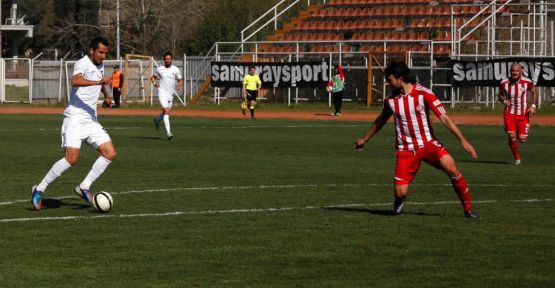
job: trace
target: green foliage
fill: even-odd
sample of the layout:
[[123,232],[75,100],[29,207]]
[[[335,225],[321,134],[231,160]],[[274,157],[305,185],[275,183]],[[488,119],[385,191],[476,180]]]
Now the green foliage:
[[24,43],[19,47],[19,53],[25,53],[29,48],[32,55],[36,55],[46,49],[58,48],[61,55],[68,51],[72,52],[72,56],[78,57],[85,53],[88,46],[88,41],[95,36],[101,34],[101,30],[98,26],[98,19],[99,1],[73,0],[27,0],[18,2],[18,10],[19,16],[25,15],[25,21],[34,26],[34,37],[29,39],[25,39]]
[[240,32],[278,2],[277,0],[268,1],[246,0],[224,0],[218,2],[217,6],[209,13],[199,25],[194,35],[188,48],[187,53],[194,55],[199,55],[207,52],[215,42],[226,42],[224,41],[235,42],[240,41],[241,37]]
[[[120,18],[121,54],[130,53],[157,55],[169,50],[175,54],[187,53],[194,55],[206,53],[216,41],[231,41],[235,42],[240,40],[240,31],[276,4],[279,0],[262,1],[254,0],[207,0],[203,2],[171,0],[164,1],[154,0],[121,0]],[[102,34],[115,41],[115,1],[61,0],[27,0],[19,2],[18,13],[26,16],[26,22],[35,26],[33,39],[25,39],[19,49],[20,54],[29,52],[29,56],[36,55],[46,49],[58,49],[58,56],[70,52],[70,58],[77,58],[86,53],[89,40],[95,36]],[[290,11],[282,16],[278,23],[280,27],[284,20],[290,18],[295,11]],[[263,40],[264,35],[274,30],[267,28],[260,32],[256,40]],[[4,18],[9,10],[9,1],[2,1]],[[111,57],[115,56],[115,49],[111,49]]]

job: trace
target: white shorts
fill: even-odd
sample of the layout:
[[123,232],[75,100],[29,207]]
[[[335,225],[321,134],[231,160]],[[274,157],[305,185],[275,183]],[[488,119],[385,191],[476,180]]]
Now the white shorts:
[[96,149],[103,144],[111,141],[111,139],[105,130],[99,123],[88,120],[81,120],[73,118],[65,117],[63,123],[61,131],[62,147],[65,148],[75,148],[80,149],[82,141],[86,141],[88,145]]
[[161,93],[158,96],[160,105],[162,109],[168,108],[172,108],[173,100],[173,94],[167,95],[169,94]]

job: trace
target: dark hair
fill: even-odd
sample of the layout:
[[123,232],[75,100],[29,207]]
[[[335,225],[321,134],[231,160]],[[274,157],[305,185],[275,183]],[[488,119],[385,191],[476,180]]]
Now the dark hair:
[[115,64],[114,69],[119,69],[120,68],[119,65],[116,65]]
[[406,64],[400,61],[393,61],[389,63],[384,72],[386,78],[387,78],[391,75],[392,75],[397,78],[403,78],[403,82],[415,84],[416,82],[416,78],[412,73],[411,75],[411,71]]
[[165,52],[163,56],[164,59],[166,56],[171,56],[173,60],[173,54],[170,52]]
[[99,43],[103,44],[105,46],[110,46],[110,43],[108,39],[104,37],[100,36],[93,38],[90,43],[89,48],[92,49],[98,49],[99,45]]
[[249,70],[254,68],[255,69],[257,68],[253,65],[249,65],[248,69],[249,67]]

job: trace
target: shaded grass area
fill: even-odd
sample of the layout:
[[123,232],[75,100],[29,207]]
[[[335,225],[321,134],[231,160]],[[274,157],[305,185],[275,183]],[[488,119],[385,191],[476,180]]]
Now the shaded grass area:
[[[80,162],[50,186],[47,192],[47,209],[37,212],[30,210],[30,189],[64,153],[59,146],[61,116],[0,115],[0,172],[0,225],[2,233],[0,240],[0,287],[100,287],[447,287],[551,287],[555,281],[553,270],[555,224],[552,191],[555,186],[555,153],[549,144],[555,137],[555,129],[533,126],[529,141],[521,146],[523,165],[514,166],[501,127],[460,126],[478,151],[479,160],[471,159],[448,131],[438,126],[435,132],[454,156],[470,184],[476,209],[485,217],[480,222],[466,219],[446,176],[424,164],[412,187],[405,214],[399,217],[391,216],[393,156],[393,130],[390,124],[360,153],[352,149],[352,143],[367,130],[368,123],[262,120],[258,121],[172,118],[174,140],[166,141],[163,131],[153,131],[150,117],[102,117],[101,122],[108,130],[119,152],[118,158],[92,188],[96,191],[109,191],[114,196],[115,206],[109,214],[98,214],[73,195],[71,189],[85,176],[97,155],[91,148],[83,147]],[[36,221],[8,222],[4,220],[25,218],[44,218]]]

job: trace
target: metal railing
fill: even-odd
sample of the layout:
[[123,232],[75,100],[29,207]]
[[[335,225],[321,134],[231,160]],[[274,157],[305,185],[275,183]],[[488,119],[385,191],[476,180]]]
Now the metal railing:
[[[308,7],[311,3],[320,2],[325,4],[326,0],[317,1],[313,0],[282,0],[275,5],[271,8],[265,13],[255,20],[241,31],[241,52],[244,52],[244,43],[247,42],[258,33],[273,23],[273,30],[277,30],[279,18],[285,13],[296,6],[300,3],[306,1]],[[254,28],[254,31],[250,32],[248,31]]]

